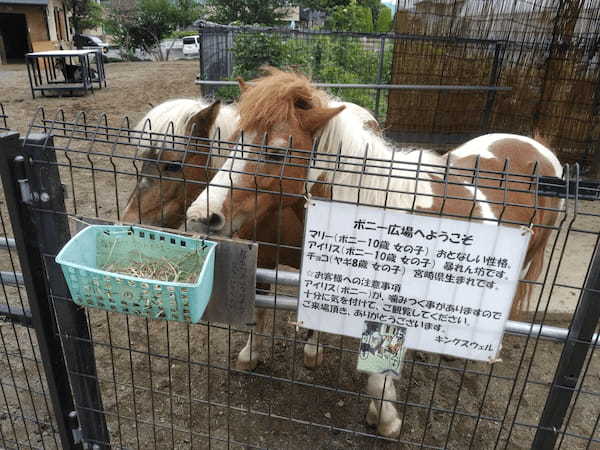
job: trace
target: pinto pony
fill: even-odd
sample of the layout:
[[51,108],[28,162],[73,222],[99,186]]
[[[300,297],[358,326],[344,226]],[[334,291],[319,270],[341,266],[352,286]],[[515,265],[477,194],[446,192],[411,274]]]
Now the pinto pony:
[[[130,197],[123,214],[123,220],[127,222],[139,222],[150,225],[178,228],[184,221],[186,210],[212,176],[207,167],[218,169],[225,160],[217,155],[211,155],[209,139],[221,136],[227,137],[237,128],[238,116],[237,108],[233,105],[221,106],[219,102],[210,103],[202,99],[173,99],[165,102],[151,109],[134,128],[140,135],[138,142],[139,157],[142,161],[141,175],[135,188]],[[185,142],[188,136],[196,139]],[[193,181],[184,184],[184,179]],[[207,159],[211,156],[210,165]]]
[[[267,68],[266,75],[244,90],[239,102],[240,128],[244,130],[245,142],[255,146],[238,145],[205,191],[193,203],[187,212],[188,220],[204,222],[214,232],[229,234],[244,232],[256,222],[286,207],[296,208],[301,220],[304,215],[301,198],[309,194],[335,200],[496,223],[531,226],[533,233],[525,261],[525,270],[529,275],[538,273],[543,264],[543,252],[549,236],[548,228],[556,222],[560,199],[538,197],[532,175],[561,176],[562,170],[560,163],[551,151],[536,141],[522,136],[494,134],[480,137],[443,156],[427,151],[396,148],[364,125],[364,121],[343,105],[331,105],[325,93],[317,89],[302,75]],[[371,374],[366,388],[371,397],[367,417],[368,424],[375,426],[380,434],[389,437],[398,437],[402,423],[394,404],[396,393],[393,380],[382,375]],[[313,140],[319,136],[330,144],[314,147]],[[314,362],[320,363],[319,346],[313,346]],[[521,307],[522,298],[514,303]],[[498,174],[494,180],[490,172]]]
[[[138,145],[141,150],[139,157],[143,162],[138,182],[132,193],[122,216],[123,222],[138,223],[178,229],[184,222],[186,210],[223,163],[228,153],[228,148],[218,148],[212,144],[216,138],[227,139],[238,127],[238,114],[236,105],[221,106],[219,102],[210,103],[202,99],[175,99],[160,104],[147,113],[135,128],[140,134]],[[294,248],[301,246],[302,226],[293,210],[287,209],[281,214],[281,233],[279,229],[279,222],[267,219],[257,225],[257,233],[239,236],[260,242],[257,263],[262,268],[273,268],[278,264],[296,265],[301,255]],[[259,284],[256,289],[269,291],[269,284]],[[258,317],[264,323],[263,314]],[[284,249],[278,250],[279,245]]]

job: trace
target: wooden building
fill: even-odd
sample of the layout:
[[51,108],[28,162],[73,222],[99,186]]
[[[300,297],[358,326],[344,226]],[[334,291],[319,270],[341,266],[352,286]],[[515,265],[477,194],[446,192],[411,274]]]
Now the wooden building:
[[64,0],[0,0],[0,64],[24,60],[24,55],[30,51],[39,50],[49,50],[61,45],[65,45],[73,37],[70,25],[70,16]]

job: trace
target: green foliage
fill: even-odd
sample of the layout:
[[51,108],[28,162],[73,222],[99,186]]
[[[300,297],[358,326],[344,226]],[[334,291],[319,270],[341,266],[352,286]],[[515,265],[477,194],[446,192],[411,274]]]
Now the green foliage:
[[375,31],[385,33],[391,31],[392,26],[393,22],[392,13],[391,9],[384,5],[381,5],[377,19],[375,25]]
[[270,26],[277,25],[284,14],[280,9],[286,5],[285,0],[238,0],[234,1],[228,0],[207,0],[207,10],[210,11],[207,18],[212,21],[223,24],[229,24],[233,23],[244,24],[260,24]]
[[347,6],[338,6],[332,9],[329,16],[326,21],[325,25],[327,29],[342,31],[367,32],[373,32],[373,23],[371,9],[361,6],[354,0]]
[[86,29],[95,27],[102,24],[102,19],[103,11],[101,6],[91,0],[67,0],[66,3],[67,7],[71,12],[71,22],[73,26],[75,34],[81,34]]
[[[240,76],[246,79],[251,79],[259,75],[259,67],[266,64],[281,68],[292,68],[301,72],[320,82],[331,83],[376,83],[379,69],[379,41],[367,42],[354,38],[327,36],[315,36],[308,40],[290,38],[284,40],[279,35],[263,33],[240,33],[235,38],[233,48],[234,76]],[[356,103],[370,109],[375,107],[374,92],[363,89],[352,89],[332,88],[331,92],[342,99]],[[385,47],[383,65],[382,82],[386,83],[390,80],[393,49],[393,42],[388,42]],[[239,94],[238,88],[229,86],[217,90],[217,96],[228,99],[235,99]],[[382,96],[385,100],[385,92]]]
[[108,32],[113,35],[114,40],[127,54],[132,55],[135,50],[139,48],[149,53],[157,48],[159,60],[164,58],[160,49],[160,42],[173,33],[176,29],[190,24],[197,16],[197,5],[191,0],[178,0],[174,3],[170,0],[138,0],[135,9],[126,14],[121,11],[113,11],[104,25]]
[[283,63],[284,44],[280,37],[274,34],[262,33],[240,33],[234,38],[233,52],[235,65],[234,70],[235,75],[245,78],[252,78],[256,76],[259,67],[266,64],[278,66]]
[[316,10],[323,11],[329,11],[336,7],[341,6],[348,6],[351,2],[351,0],[301,0],[297,2],[299,6]]
[[174,4],[175,6],[175,24],[177,28],[184,28],[190,26],[193,22],[199,18],[201,13],[201,9],[196,0],[175,0]]

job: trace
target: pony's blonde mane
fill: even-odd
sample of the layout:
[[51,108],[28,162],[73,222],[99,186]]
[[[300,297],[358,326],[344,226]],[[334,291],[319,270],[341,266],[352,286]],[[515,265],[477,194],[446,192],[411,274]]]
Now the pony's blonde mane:
[[299,121],[296,113],[295,102],[301,100],[314,107],[327,106],[329,98],[326,93],[315,88],[307,77],[299,73],[284,71],[271,67],[264,67],[261,69],[265,75],[252,81],[253,85],[243,92],[239,100],[240,128],[247,131],[254,131],[262,133],[267,132],[279,123],[284,122],[290,123]]
[[[426,183],[431,178],[425,172],[438,171],[429,166],[442,165],[444,158],[429,150],[399,147],[388,141],[377,131],[371,129],[366,125],[373,117],[364,109],[355,105],[345,109],[329,121],[319,134],[319,144],[308,174],[307,187],[309,191],[316,182],[328,182],[333,184],[332,199],[337,200],[355,202],[359,199],[361,203],[378,206],[390,205],[406,208],[412,207],[413,195],[387,195],[385,191],[427,194],[423,196],[417,196],[416,206],[428,207],[432,203],[431,192]],[[424,182],[416,183],[417,171],[419,180]]]
[[[304,75],[268,67],[263,69],[266,75],[253,81],[253,85],[243,92],[239,102],[240,129],[264,133],[283,122],[301,124],[296,112],[295,101],[302,100],[312,107],[335,107],[343,104],[347,107],[330,120],[317,134],[319,143],[310,165],[307,181],[308,191],[317,183],[328,182],[334,185],[332,192],[333,199],[356,202],[360,197],[361,203],[382,206],[389,200],[390,205],[408,207],[413,204],[414,195],[395,194],[388,196],[383,188],[388,184],[389,191],[423,194],[416,197],[417,206],[428,207],[432,203],[431,190],[428,185],[429,175],[421,173],[419,177],[420,183],[415,182],[419,165],[439,165],[443,158],[432,152],[424,150],[414,151],[410,149],[398,148],[384,139],[379,132],[368,128],[367,123],[376,119],[361,106],[341,102],[311,84],[310,80]],[[368,166],[363,170],[362,163]]]
[[[135,128],[137,131],[151,131],[154,133],[172,133],[179,136],[187,136],[191,132],[191,128],[189,124],[191,118],[204,109],[210,106],[211,102],[203,98],[195,99],[180,98],[167,101],[160,104],[150,110],[138,123]],[[215,122],[211,128],[211,134],[210,138],[214,138],[219,129],[222,140],[226,139],[236,130],[238,119],[237,107],[234,105],[221,105],[219,113]],[[172,131],[170,125],[171,121],[173,125]]]
[[[150,110],[138,123],[134,129],[141,132],[139,145],[145,148],[145,157],[150,158],[156,157],[157,149],[151,147],[155,146],[160,147],[162,136],[155,135],[166,134],[165,141],[169,143],[169,135],[181,136],[180,142],[184,144],[191,132],[190,120],[202,110],[210,106],[211,102],[203,98],[195,99],[180,98],[167,101],[160,104]],[[210,130],[209,139],[214,140],[219,138],[226,141],[237,129],[239,117],[236,105],[221,105],[218,116]],[[214,160],[213,164],[223,162]],[[149,139],[152,132],[152,141]]]

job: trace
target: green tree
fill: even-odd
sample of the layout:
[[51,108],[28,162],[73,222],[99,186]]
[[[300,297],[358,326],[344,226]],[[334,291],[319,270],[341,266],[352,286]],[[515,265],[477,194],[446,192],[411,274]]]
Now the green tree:
[[141,49],[148,53],[156,51],[159,60],[163,60],[164,56],[159,43],[176,29],[183,22],[181,12],[176,5],[169,0],[139,0],[134,10],[127,13],[120,11],[113,12],[106,23],[107,31],[112,34],[116,43],[127,51],[130,55],[137,49]]
[[176,27],[179,29],[185,28],[191,25],[200,17],[201,13],[201,8],[198,4],[196,0],[175,0],[175,15]]
[[85,29],[94,27],[102,24],[102,7],[91,0],[67,0],[66,4],[72,15],[71,17],[71,21],[75,34],[81,34]]
[[316,10],[323,11],[331,11],[333,8],[341,6],[348,6],[351,2],[351,0],[300,0],[298,3],[299,6]]
[[240,33],[235,38],[232,50],[235,57],[234,73],[238,76],[248,79],[255,78],[258,74],[258,69],[263,65],[281,66],[283,62],[284,50],[284,44],[279,35],[265,33]]
[[207,0],[207,10],[211,11],[208,15],[208,19],[215,22],[223,24],[237,23],[242,24],[258,24],[270,26],[277,25],[284,14],[283,10],[279,9],[286,5],[285,0],[238,0],[234,1],[228,0]]
[[326,28],[333,30],[344,31],[367,32],[373,32],[373,24],[371,10],[358,4],[355,0],[352,0],[348,6],[338,6],[332,9],[330,14],[325,23]]
[[390,31],[393,23],[392,12],[390,8],[384,5],[381,5],[375,25],[375,32],[381,32],[386,33]]

